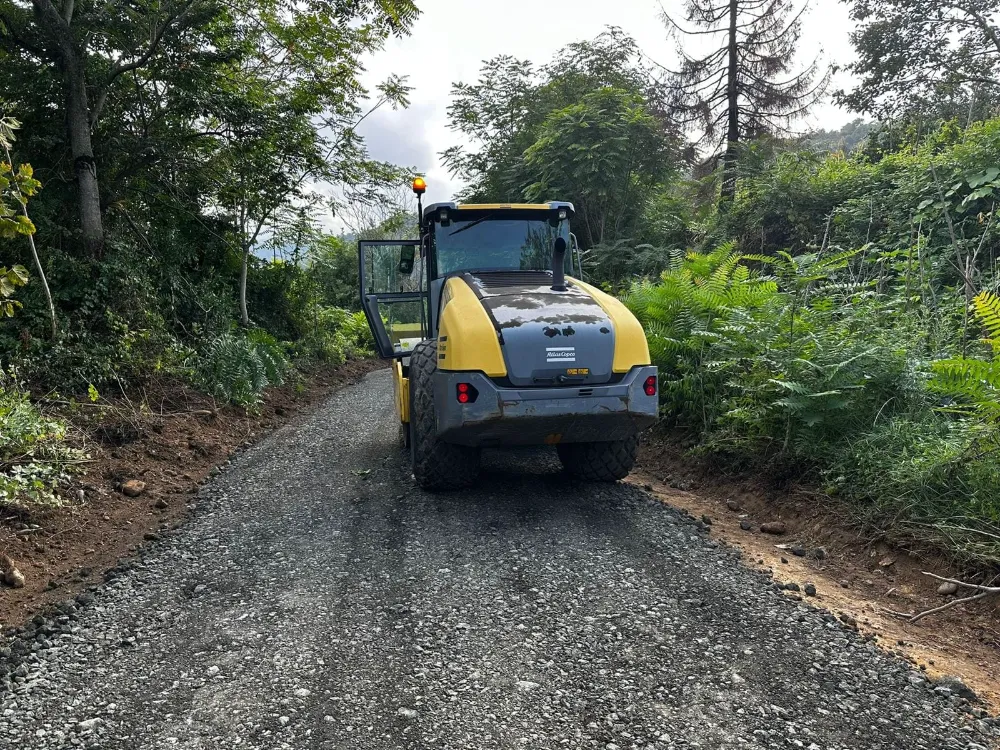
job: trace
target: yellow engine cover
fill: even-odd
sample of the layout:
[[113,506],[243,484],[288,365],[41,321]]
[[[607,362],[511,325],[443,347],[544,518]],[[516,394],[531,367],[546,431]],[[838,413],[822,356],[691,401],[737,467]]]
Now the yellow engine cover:
[[438,369],[446,371],[481,371],[489,377],[505,377],[507,372],[497,333],[492,322],[477,296],[462,278],[453,277],[446,282],[442,294],[438,338]]
[[[442,295],[438,342],[438,369],[446,371],[480,371],[491,377],[504,377],[508,374],[498,336],[493,323],[476,294],[462,278],[454,277],[446,282]],[[593,286],[575,279],[570,279],[573,285],[590,295],[605,313],[614,326],[615,338],[612,371],[616,373],[628,373],[633,367],[651,364],[647,340],[641,325],[632,313],[617,299]]]

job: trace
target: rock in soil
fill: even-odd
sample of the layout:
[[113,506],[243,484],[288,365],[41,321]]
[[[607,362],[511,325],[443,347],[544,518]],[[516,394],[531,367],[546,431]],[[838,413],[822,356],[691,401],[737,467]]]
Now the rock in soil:
[[122,493],[129,497],[137,497],[143,493],[146,488],[146,483],[140,480],[132,479],[124,482],[121,487]]
[[23,588],[25,584],[25,576],[15,567],[4,572],[3,577],[3,582],[7,585],[13,588]]
[[761,531],[768,534],[777,535],[782,535],[786,533],[787,529],[785,522],[781,521],[771,521],[773,522],[768,522],[761,525]]
[[959,677],[951,676],[944,676],[935,681],[935,686],[950,689],[951,693],[972,702],[978,701],[978,697],[976,693],[963,682]]
[[807,583],[804,588],[804,591],[807,596],[814,597],[817,595],[817,590],[815,584]]
[[729,510],[734,512],[738,512],[742,510],[741,505],[739,502],[733,499],[729,499],[727,502],[727,506]]
[[14,588],[23,588],[25,584],[25,577],[17,568],[13,560],[6,555],[0,555],[0,579],[5,584]]
[[753,527],[751,523],[747,520],[741,520],[740,524],[740,528],[744,531],[752,531]]
[[943,582],[937,589],[937,593],[942,596],[947,596],[956,594],[960,587],[956,584],[951,582]]

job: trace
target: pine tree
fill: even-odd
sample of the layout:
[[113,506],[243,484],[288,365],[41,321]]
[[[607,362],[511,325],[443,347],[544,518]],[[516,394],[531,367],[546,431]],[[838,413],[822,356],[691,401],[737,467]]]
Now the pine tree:
[[[685,28],[664,11],[663,20],[677,40],[681,63],[679,71],[671,71],[674,107],[681,124],[700,133],[699,145],[710,149],[714,158],[723,153],[723,177],[720,206],[725,209],[735,195],[739,142],[770,134],[787,133],[790,123],[809,109],[825,91],[829,75],[821,71],[818,58],[795,73],[794,57],[801,30],[801,18],[808,5],[804,5],[795,12],[792,0],[687,0],[683,19],[695,28]],[[715,49],[700,57],[689,55],[684,48],[684,42],[705,39],[719,42]]]

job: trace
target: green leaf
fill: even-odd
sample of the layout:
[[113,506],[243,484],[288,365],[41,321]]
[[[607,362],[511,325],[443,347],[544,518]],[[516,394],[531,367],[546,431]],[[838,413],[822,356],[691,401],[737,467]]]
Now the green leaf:
[[969,177],[967,181],[969,186],[973,188],[977,188],[987,182],[995,180],[1000,174],[1000,168],[992,167],[983,172]]

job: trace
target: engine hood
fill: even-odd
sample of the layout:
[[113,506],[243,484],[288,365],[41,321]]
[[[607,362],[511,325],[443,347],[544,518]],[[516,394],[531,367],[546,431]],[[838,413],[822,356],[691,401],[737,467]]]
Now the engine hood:
[[606,383],[611,379],[615,345],[614,325],[599,303],[585,291],[567,280],[567,291],[551,290],[551,273],[532,271],[466,273],[463,277],[479,298],[499,334],[509,381],[516,386],[541,386]]

